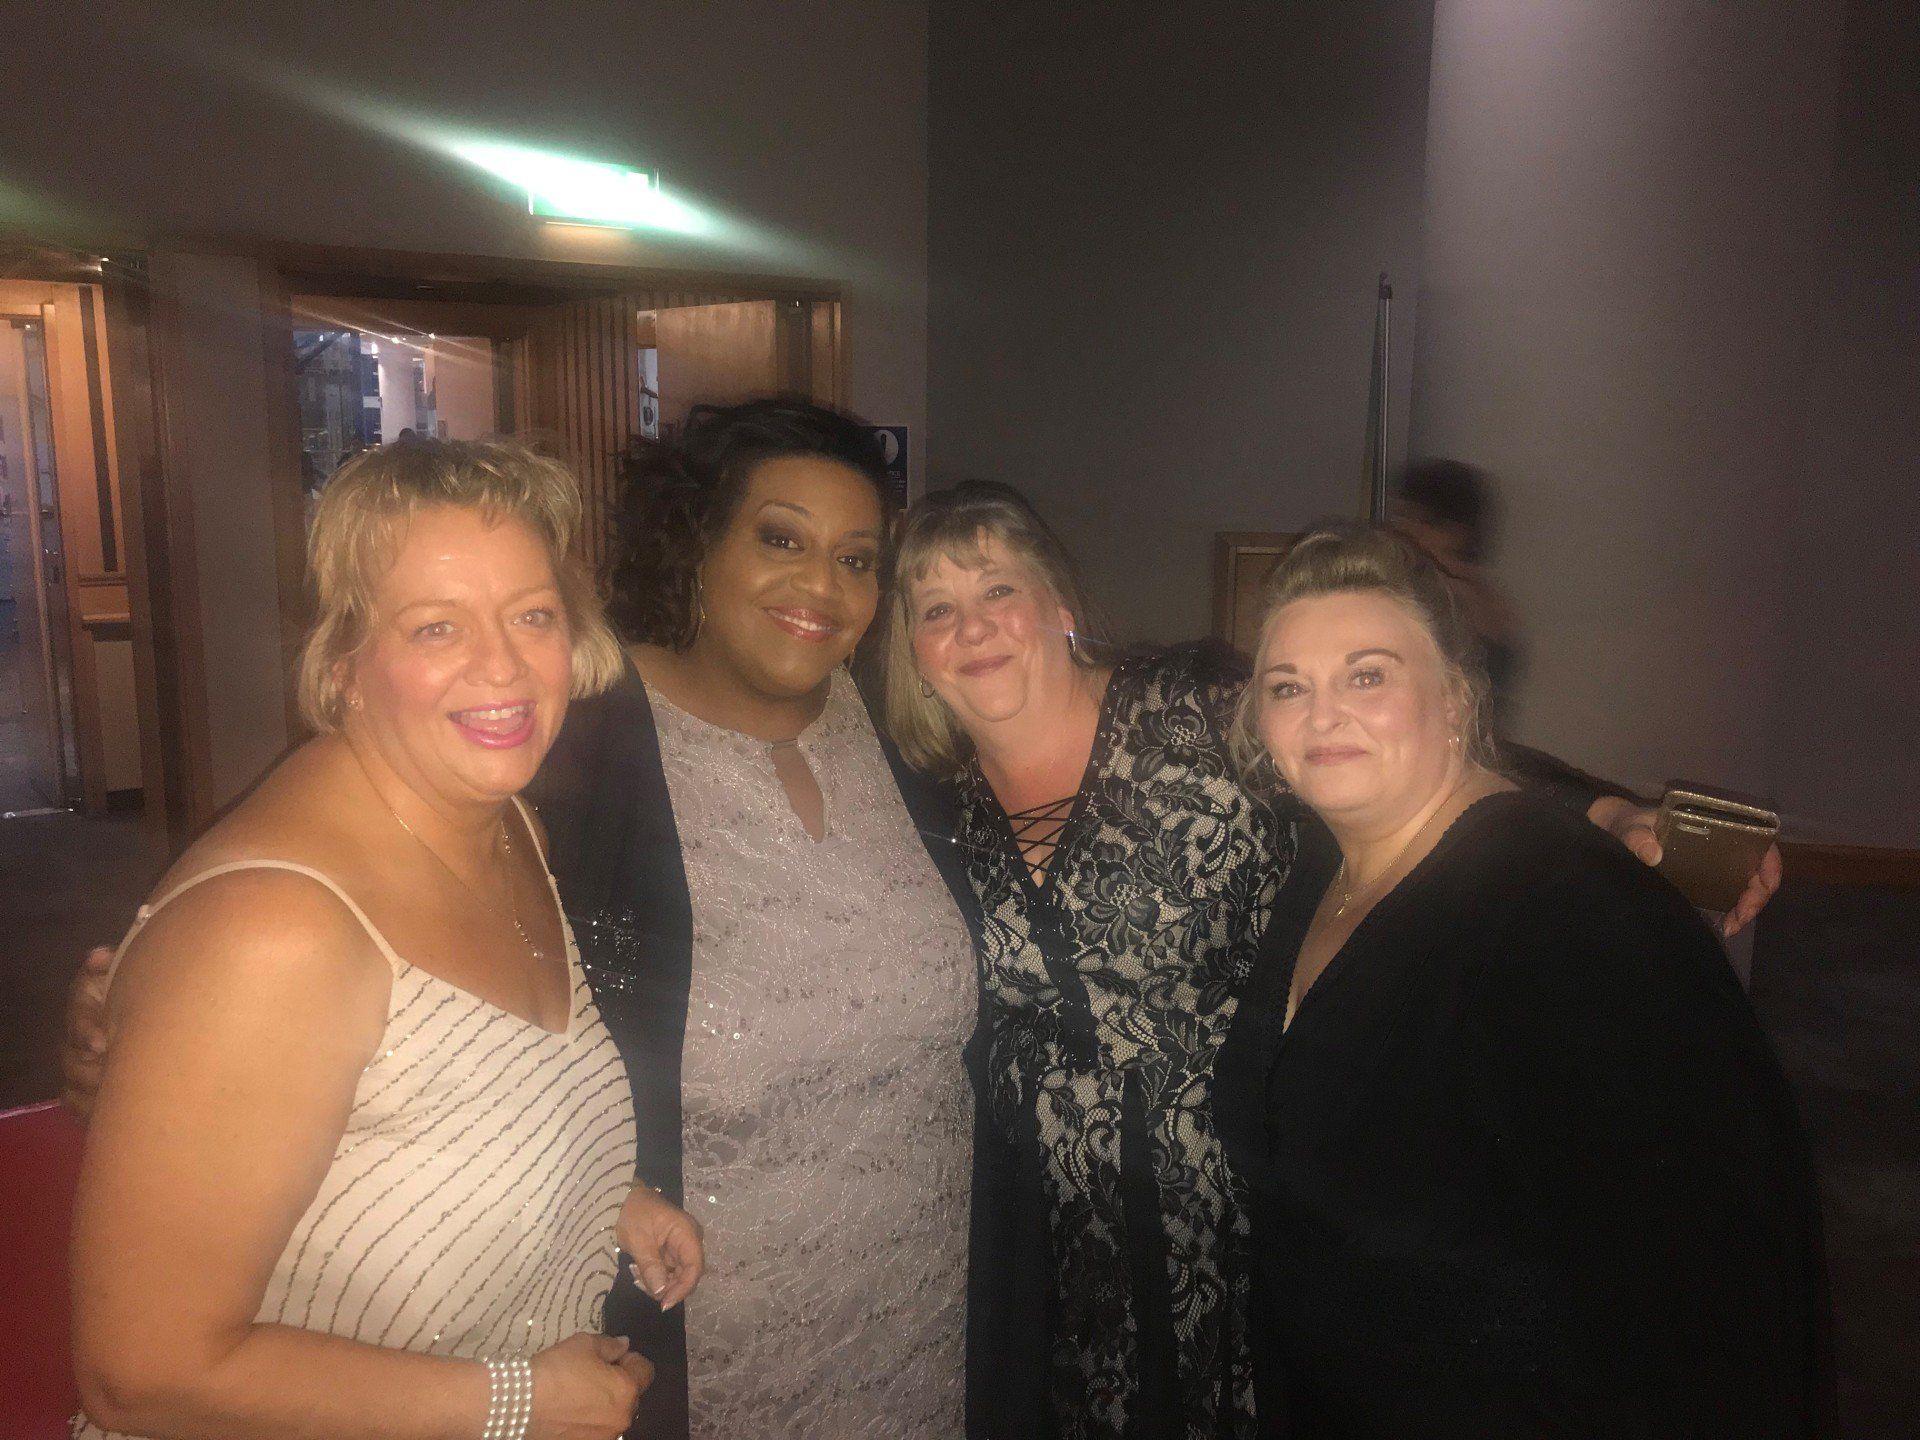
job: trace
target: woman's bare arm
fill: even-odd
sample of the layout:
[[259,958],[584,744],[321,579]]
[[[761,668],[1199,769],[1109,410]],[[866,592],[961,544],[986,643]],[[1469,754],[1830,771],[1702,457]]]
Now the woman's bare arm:
[[489,1381],[482,1366],[381,1348],[253,1321],[269,1275],[293,1227],[317,1191],[347,1120],[358,1076],[382,1039],[391,975],[365,934],[337,900],[305,879],[277,872],[244,872],[209,881],[159,912],[125,960],[109,1000],[110,1053],[90,1132],[75,1219],[75,1356],[84,1404],[102,1425],[154,1436],[340,1437],[470,1440],[484,1425]]

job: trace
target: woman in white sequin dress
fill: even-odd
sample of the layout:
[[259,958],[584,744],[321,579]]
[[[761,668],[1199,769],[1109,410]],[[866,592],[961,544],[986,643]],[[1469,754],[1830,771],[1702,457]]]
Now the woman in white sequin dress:
[[677,447],[649,449],[629,472],[612,606],[635,669],[607,695],[578,706],[535,792],[554,841],[554,865],[603,1013],[635,1076],[641,1177],[680,1199],[707,1228],[708,1270],[686,1312],[663,1315],[629,1287],[617,1288],[608,1315],[660,1368],[632,1433],[647,1437],[789,1436],[945,1440],[962,1435],[972,1102],[962,1052],[977,1015],[976,973],[952,878],[941,873],[900,790],[892,761],[843,666],[875,614],[888,533],[882,470],[870,435],[842,416],[805,404],[769,400],[692,416]]
[[[624,1342],[597,1333],[619,1240],[645,1256],[666,1301],[682,1299],[699,1275],[697,1227],[632,1177],[634,1122],[625,1070],[595,1008],[527,813],[516,801],[559,729],[571,692],[602,689],[621,664],[589,588],[566,561],[579,501],[566,471],[513,446],[424,443],[372,453],[341,472],[319,505],[312,548],[321,615],[302,662],[302,710],[319,732],[181,858],[127,939],[108,993],[109,1057],[90,1132],[75,1221],[75,1361],[85,1410],[74,1433],[241,1437],[618,1436],[648,1372]],[[516,1369],[530,1359],[531,1404],[514,1404]],[[664,1239],[672,1273],[653,1271]]]

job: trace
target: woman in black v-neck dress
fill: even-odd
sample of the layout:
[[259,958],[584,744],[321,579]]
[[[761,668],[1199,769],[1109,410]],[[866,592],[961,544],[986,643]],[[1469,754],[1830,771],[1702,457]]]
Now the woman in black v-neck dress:
[[1366,533],[1312,537],[1279,571],[1249,719],[1286,781],[1329,825],[1305,831],[1291,885],[1264,943],[1218,1067],[1216,1112],[1228,1156],[1248,1189],[1256,1277],[1252,1329],[1262,1429],[1294,1437],[1779,1437],[1819,1434],[1826,1421],[1816,1210],[1809,1164],[1789,1092],[1718,945],[1680,894],[1595,830],[1507,788],[1474,762],[1472,685],[1441,587],[1399,543]]

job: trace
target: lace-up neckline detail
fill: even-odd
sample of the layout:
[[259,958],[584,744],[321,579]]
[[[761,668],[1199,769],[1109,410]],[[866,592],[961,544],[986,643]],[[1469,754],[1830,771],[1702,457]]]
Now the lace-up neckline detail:
[[1015,845],[1034,885],[1044,884],[1048,869],[1078,798],[1075,794],[1007,814],[1006,818]]

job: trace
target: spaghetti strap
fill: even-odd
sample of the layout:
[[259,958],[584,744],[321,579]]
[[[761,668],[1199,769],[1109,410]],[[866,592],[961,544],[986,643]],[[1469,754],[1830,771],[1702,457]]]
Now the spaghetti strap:
[[510,798],[520,817],[523,828],[550,879],[551,873],[547,863],[546,849],[536,825],[533,811],[519,795],[515,794]]
[[347,908],[366,931],[395,974],[399,974],[407,965],[364,911],[340,886],[324,873],[296,862],[263,859],[230,862],[212,866],[188,878],[154,901],[139,907],[132,925],[116,951],[107,976],[109,986],[126,951],[153,916],[179,896],[204,882],[227,874],[249,870],[281,870],[305,876],[327,889]]

